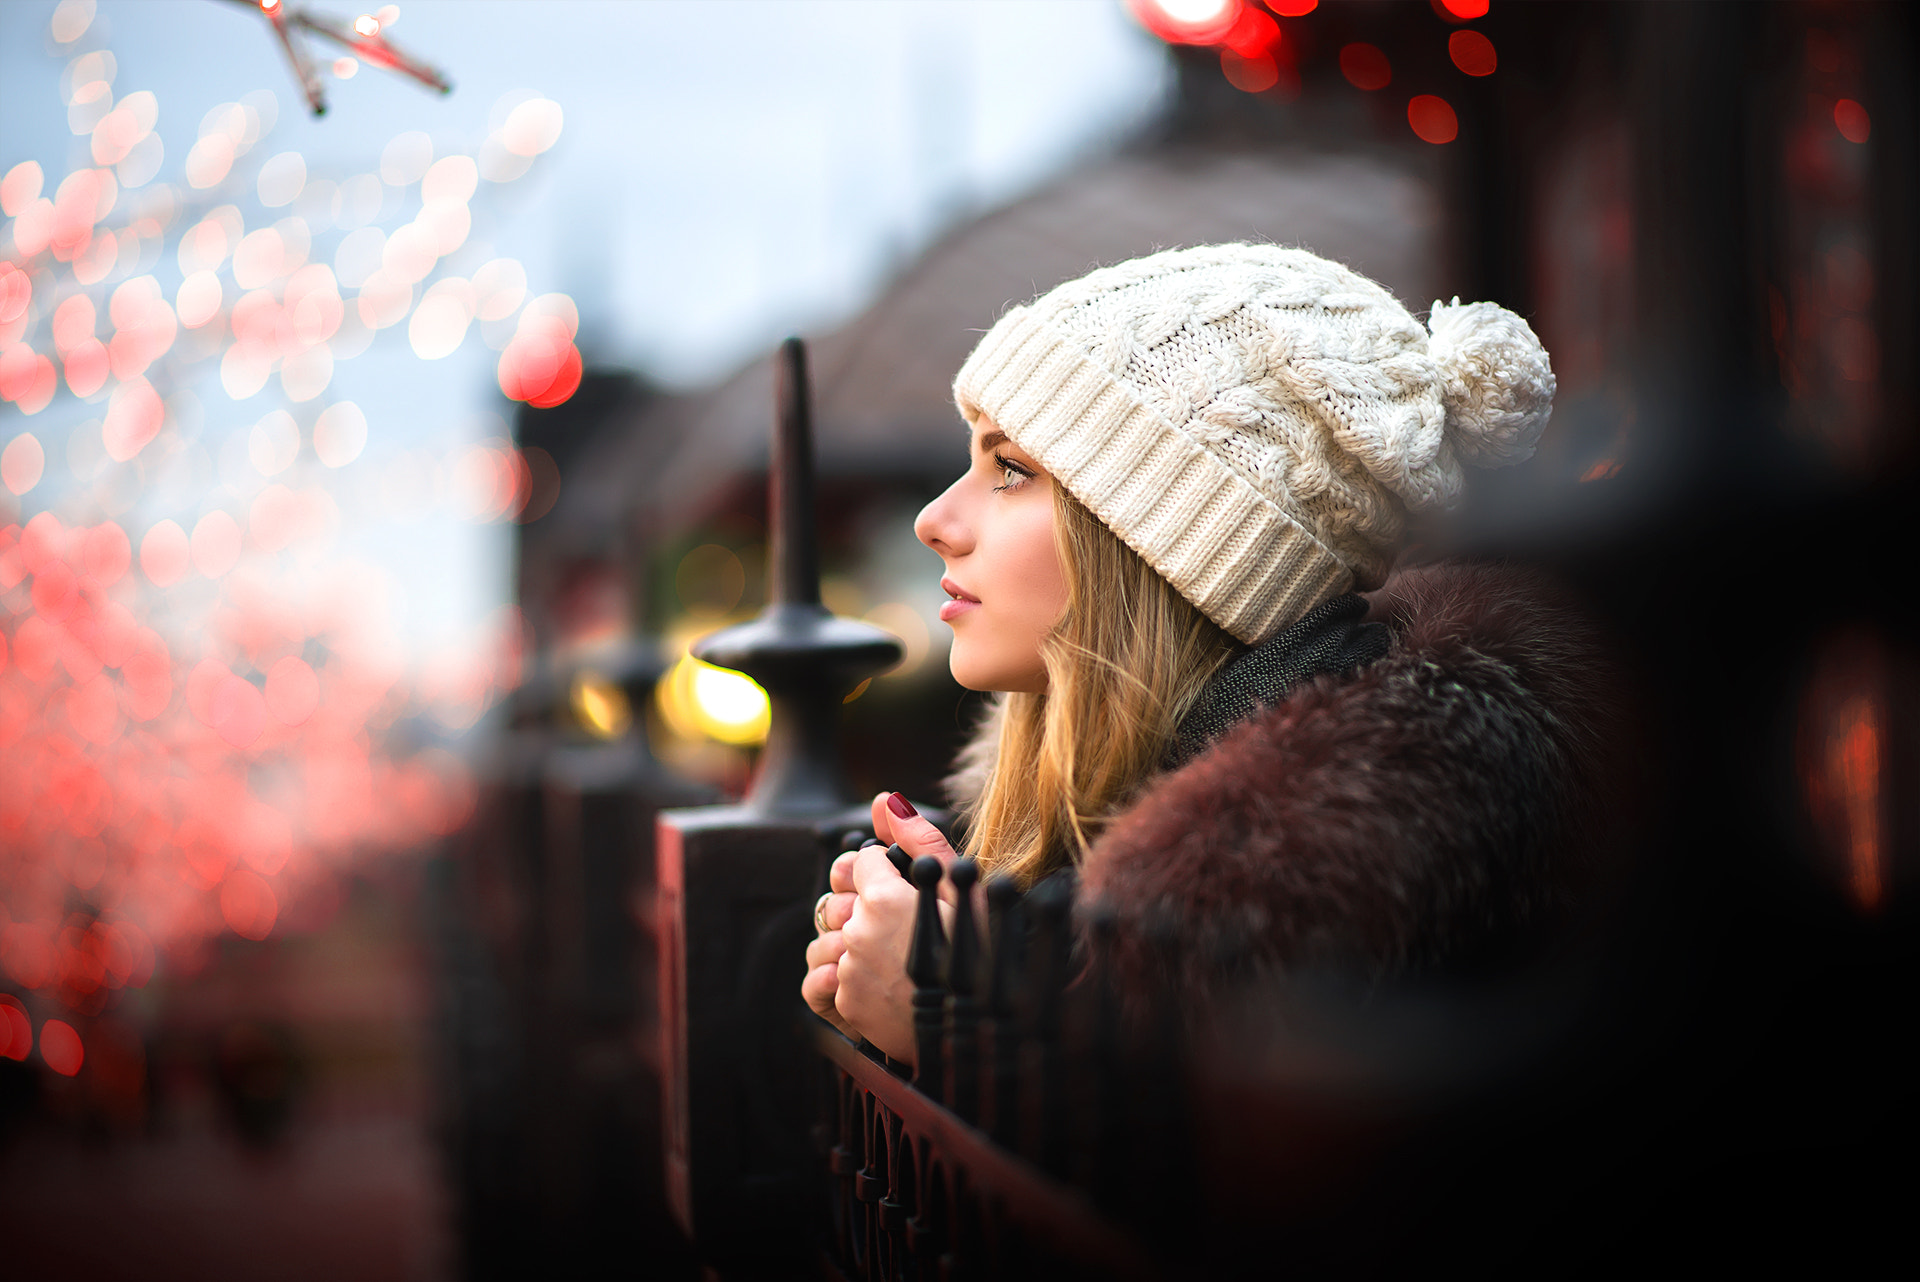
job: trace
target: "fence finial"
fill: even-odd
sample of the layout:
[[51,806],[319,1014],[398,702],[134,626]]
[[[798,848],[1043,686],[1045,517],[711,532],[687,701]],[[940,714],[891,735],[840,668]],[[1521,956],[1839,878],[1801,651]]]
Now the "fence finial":
[[811,407],[804,344],[791,337],[780,348],[778,403],[769,476],[769,603],[756,619],[705,637],[691,649],[703,661],[748,674],[766,690],[772,707],[768,738],[745,806],[768,815],[814,817],[838,814],[856,806],[842,776],[837,739],[840,709],[845,696],[864,680],[896,665],[904,654],[900,642],[889,633],[865,623],[832,615],[821,603],[815,510]]
[[915,1081],[927,1095],[937,1099],[943,1095],[941,1040],[946,992],[942,981],[947,946],[938,911],[938,887],[944,871],[939,861],[931,856],[920,856],[912,865],[912,881],[918,891],[917,917],[908,960],[907,972],[915,987],[912,1000],[916,1052]]
[[972,858],[956,858],[948,873],[957,899],[949,948],[947,1026],[948,1069],[947,1102],[954,1113],[971,1124],[978,1121],[980,1111],[979,1082],[979,1033],[982,1005],[979,995],[980,950],[974,920],[972,891],[978,879],[978,866]]

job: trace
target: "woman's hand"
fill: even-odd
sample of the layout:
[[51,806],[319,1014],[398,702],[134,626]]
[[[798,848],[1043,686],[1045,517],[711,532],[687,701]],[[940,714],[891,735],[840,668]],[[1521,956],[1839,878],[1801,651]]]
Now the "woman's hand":
[[[812,1010],[848,1037],[856,1039],[860,1036],[837,1011],[835,1001],[838,985],[838,963],[846,948],[840,930],[835,929],[819,935],[807,946],[806,955],[808,973],[801,986],[802,996]],[[848,900],[850,913],[852,895],[834,897]],[[828,910],[823,908],[823,918]]]
[[[847,890],[830,890],[816,906],[816,923],[821,929],[806,951],[807,974],[801,989],[803,998],[814,1012],[849,1037],[857,1040],[860,1035],[837,1010],[835,1003],[838,986],[838,964],[846,949],[842,931],[852,913],[858,897],[851,891],[851,880],[844,880]],[[853,860],[857,852],[848,851],[839,856],[833,868],[837,871],[843,861]],[[830,872],[832,882],[839,886],[844,881]]]
[[[833,892],[819,910],[827,929],[807,949],[809,972],[801,990],[810,1007],[850,1036],[863,1036],[892,1057],[911,1063],[915,1057],[911,1001],[913,986],[905,971],[917,907],[917,890],[893,868],[884,844],[841,855],[833,865],[829,879]],[[910,856],[931,855],[948,864],[956,856],[942,834],[897,793],[877,796],[873,804],[874,833],[881,843],[900,845]]]

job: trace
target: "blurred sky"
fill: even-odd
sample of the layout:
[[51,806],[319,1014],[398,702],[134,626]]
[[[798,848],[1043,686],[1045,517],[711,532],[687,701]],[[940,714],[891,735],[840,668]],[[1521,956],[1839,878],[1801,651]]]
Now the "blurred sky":
[[[100,0],[97,13],[119,66],[112,92],[154,91],[166,157],[156,183],[175,183],[207,111],[265,88],[278,100],[277,124],[248,160],[299,150],[310,178],[339,180],[378,169],[382,148],[400,132],[426,131],[437,155],[475,152],[514,95],[536,90],[565,108],[564,133],[526,178],[475,195],[473,239],[450,269],[508,255],[525,263],[531,292],[566,291],[580,304],[582,348],[590,362],[628,365],[671,389],[716,381],[788,332],[822,330],[856,313],[911,256],[957,219],[1015,197],[1150,119],[1172,84],[1163,46],[1135,26],[1118,0],[807,3],[499,3],[482,0],[411,0],[388,30],[397,45],[444,70],[456,86],[448,98],[367,66],[346,82],[326,77],[330,113],[310,119],[263,18],[224,0]],[[371,436],[359,469],[368,475],[408,449],[447,450],[502,430],[494,361],[476,326],[452,356],[425,362],[390,330],[366,353],[339,366],[326,399],[352,399],[366,411]],[[382,564],[397,580],[396,628],[414,660],[468,627],[506,597],[507,526],[431,520],[347,522],[338,551]],[[37,159],[53,184],[86,160],[87,137],[71,133],[58,79],[72,52],[48,37],[52,0],[0,4],[0,171]],[[213,377],[198,385],[204,484],[220,485],[222,448],[277,406],[278,383],[236,404]],[[62,432],[100,411],[64,393],[32,421],[0,409],[0,438],[31,425],[57,460]],[[156,271],[169,298],[180,281],[169,254]],[[360,8],[320,2],[312,11],[349,21]],[[336,51],[311,40],[323,61]]]

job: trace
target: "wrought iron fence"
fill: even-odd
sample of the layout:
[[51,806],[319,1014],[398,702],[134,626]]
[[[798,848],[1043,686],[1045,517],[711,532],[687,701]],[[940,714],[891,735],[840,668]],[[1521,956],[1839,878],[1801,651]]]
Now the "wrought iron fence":
[[[830,1256],[844,1273],[862,1278],[1153,1276],[1152,1253],[1141,1234],[1168,1219],[1189,1179],[1177,1111],[1184,1097],[1176,1035],[1129,1040],[1124,1018],[1115,994],[1095,969],[1076,972],[1071,875],[1055,876],[1023,895],[1009,878],[995,878],[979,893],[975,861],[921,858],[909,868],[919,899],[907,970],[913,982],[914,1065],[910,1069],[820,1023],[813,1040],[832,1067],[823,1116],[826,1166],[833,1175]],[[952,889],[953,924],[943,928],[937,904],[943,878]]]

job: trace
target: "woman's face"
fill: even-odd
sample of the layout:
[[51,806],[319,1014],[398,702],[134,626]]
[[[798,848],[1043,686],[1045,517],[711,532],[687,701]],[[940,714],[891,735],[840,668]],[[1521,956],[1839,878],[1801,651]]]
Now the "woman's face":
[[975,690],[1038,693],[1047,687],[1040,643],[1063,616],[1069,594],[1055,544],[1053,482],[1048,474],[983,415],[972,428],[970,467],[950,488],[923,509],[914,525],[917,536],[944,559],[946,573],[941,585],[953,599],[941,608],[941,618],[953,628],[950,670],[961,685]]

